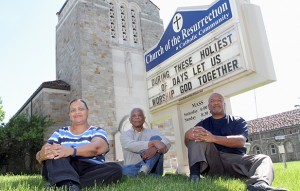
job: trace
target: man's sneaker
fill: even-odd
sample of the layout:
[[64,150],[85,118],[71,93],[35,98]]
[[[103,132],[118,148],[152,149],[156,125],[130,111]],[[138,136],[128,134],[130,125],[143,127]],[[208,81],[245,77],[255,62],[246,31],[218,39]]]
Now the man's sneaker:
[[196,183],[200,181],[200,176],[198,175],[190,175],[190,179],[189,177],[191,183]]
[[247,190],[250,191],[287,191],[287,189],[283,188],[275,188],[270,186],[266,183],[262,181],[261,181],[259,182],[258,182],[252,185],[248,185]]
[[47,191],[51,191],[55,190],[55,186],[51,186],[51,184],[47,182],[44,186],[44,190]]
[[69,191],[79,191],[82,189],[78,186],[80,185],[73,184],[71,185],[69,185],[68,190]]
[[142,165],[138,173],[141,174],[139,173],[143,174],[141,173],[145,174],[148,174],[150,170],[148,166],[146,165]]
[[80,191],[81,189],[79,184],[72,181],[65,181],[61,182],[56,186],[60,188],[60,190],[67,191]]

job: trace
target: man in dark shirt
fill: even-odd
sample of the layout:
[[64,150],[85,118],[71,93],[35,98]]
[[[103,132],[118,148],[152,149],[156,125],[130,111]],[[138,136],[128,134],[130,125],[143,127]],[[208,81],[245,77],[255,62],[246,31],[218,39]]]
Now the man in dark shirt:
[[245,146],[248,136],[247,122],[242,118],[225,114],[225,105],[223,95],[214,92],[209,98],[208,107],[212,116],[201,121],[194,127],[188,130],[185,134],[185,143],[188,148],[188,155],[190,171],[190,182],[198,182],[200,179],[200,174],[205,174],[213,176],[218,175],[216,176],[228,175],[236,177],[246,177],[250,178],[246,182],[248,191],[259,191],[263,190],[280,191],[285,191],[287,189],[271,187],[274,176],[273,164],[269,156],[261,154],[257,155],[249,155],[245,154],[246,150]]

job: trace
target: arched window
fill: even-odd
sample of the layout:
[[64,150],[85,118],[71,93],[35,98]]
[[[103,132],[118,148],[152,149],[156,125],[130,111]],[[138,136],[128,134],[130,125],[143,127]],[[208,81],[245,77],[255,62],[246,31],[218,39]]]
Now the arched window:
[[135,9],[133,7],[131,10],[131,16],[132,28],[133,42],[136,44],[138,44],[139,41],[138,40],[137,23],[138,25],[137,19],[137,15],[136,15],[137,13]]
[[113,38],[113,39],[117,38],[117,32],[116,34],[117,29],[116,27],[115,8],[114,4],[111,1],[109,4],[109,16],[110,26],[110,30],[111,38]]
[[285,146],[285,151],[288,153],[293,153],[294,151],[293,146],[291,142],[287,142],[283,145]]
[[124,5],[121,5],[120,7],[121,23],[122,38],[125,42],[126,41],[128,40],[127,29],[127,16],[126,9]]
[[141,10],[139,6],[134,2],[127,3],[129,2],[125,0],[112,0],[110,1],[109,2],[109,21],[111,38],[114,42],[118,42],[120,44],[126,44],[126,46],[136,47],[140,47],[142,39],[141,35],[140,20],[140,14]]
[[254,153],[257,154],[261,154],[261,151],[259,147],[257,146],[256,145],[253,149]]

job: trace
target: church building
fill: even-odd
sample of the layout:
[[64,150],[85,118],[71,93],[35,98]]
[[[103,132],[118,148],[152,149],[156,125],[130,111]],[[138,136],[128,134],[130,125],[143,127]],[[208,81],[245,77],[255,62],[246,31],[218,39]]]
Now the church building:
[[[48,128],[47,139],[54,130],[70,124],[68,113],[69,102],[74,99],[81,98],[86,101],[89,108],[89,124],[105,129],[108,134],[111,149],[107,156],[107,161],[123,161],[123,156],[119,138],[121,132],[131,127],[129,120],[129,113],[133,107],[140,107],[145,111],[146,119],[145,127],[158,129],[175,145],[175,131],[170,118],[159,121],[151,122],[146,78],[147,76],[144,55],[148,50],[158,43],[164,32],[163,22],[160,17],[158,7],[150,0],[66,0],[57,14],[58,20],[56,28],[56,77],[53,81],[45,82],[38,88],[16,114],[24,113],[30,116],[37,114],[47,116],[56,123]],[[299,122],[286,125],[281,124],[274,129],[268,129],[264,132],[257,130],[257,124],[255,120],[249,122],[250,133],[251,153],[257,153],[274,154],[272,159],[276,161],[282,161],[281,155],[277,155],[279,143],[275,141],[274,137],[281,139],[280,134],[284,133],[287,142],[283,143],[288,153],[288,160],[299,160],[300,145],[299,130]],[[177,168],[178,164],[176,147],[172,146],[170,150],[165,156],[165,168]],[[270,153],[266,152],[269,148]]]
[[[66,0],[57,14],[58,20],[56,28],[56,80],[43,83],[17,113],[38,114],[46,115],[56,123],[49,129],[47,137],[58,128],[70,124],[67,111],[69,102],[76,98],[81,98],[87,102],[90,111],[89,118],[90,124],[103,128],[108,132],[111,148],[106,160],[122,160],[123,156],[118,137],[120,132],[131,127],[128,119],[131,108],[140,107],[145,111],[145,116],[149,115],[147,92],[147,85],[145,80],[146,72],[144,61],[144,52],[156,44],[164,31],[163,22],[159,15],[159,8],[149,0],[99,0],[95,1],[87,0]],[[148,121],[147,126],[151,127]],[[114,150],[117,146],[118,151]]]

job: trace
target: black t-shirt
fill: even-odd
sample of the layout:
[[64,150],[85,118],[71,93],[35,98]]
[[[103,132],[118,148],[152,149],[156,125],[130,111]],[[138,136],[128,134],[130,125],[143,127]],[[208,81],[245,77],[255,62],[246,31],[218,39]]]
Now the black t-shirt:
[[[248,130],[246,121],[242,118],[237,116],[225,115],[223,118],[219,119],[213,119],[213,117],[209,117],[199,122],[196,126],[201,126],[203,127],[214,135],[221,136],[238,135],[242,135],[248,139]],[[246,150],[246,148],[245,147],[241,148],[231,148],[216,144],[215,144],[217,149],[222,152],[238,154],[245,154]]]

